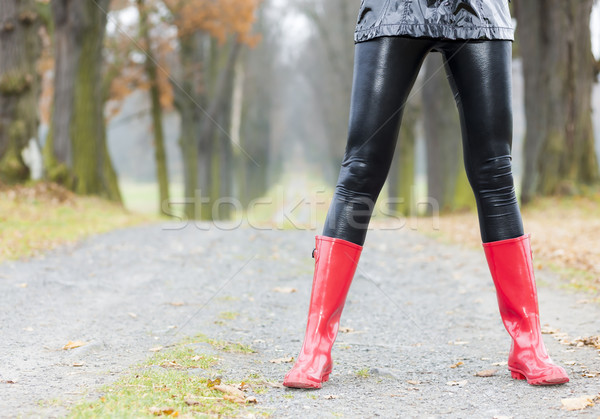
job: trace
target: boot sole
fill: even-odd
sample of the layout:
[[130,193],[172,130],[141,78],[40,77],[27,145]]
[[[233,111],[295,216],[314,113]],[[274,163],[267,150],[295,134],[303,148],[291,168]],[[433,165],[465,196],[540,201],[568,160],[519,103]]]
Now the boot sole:
[[569,378],[564,376],[553,377],[547,378],[529,379],[521,372],[517,370],[509,370],[513,379],[520,380],[527,380],[527,383],[531,385],[554,385],[563,384],[569,382]]
[[323,375],[322,382],[304,381],[290,381],[282,383],[284,386],[289,388],[310,389],[318,389],[322,388],[322,383],[329,381],[329,374]]

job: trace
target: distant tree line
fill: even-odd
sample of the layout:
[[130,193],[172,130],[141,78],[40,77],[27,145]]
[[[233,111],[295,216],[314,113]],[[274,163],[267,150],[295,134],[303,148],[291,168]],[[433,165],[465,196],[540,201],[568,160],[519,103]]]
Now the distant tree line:
[[[152,129],[147,145],[154,148],[157,185],[161,205],[170,198],[162,113],[172,108],[180,114],[180,145],[185,196],[193,199],[200,190],[203,200],[185,205],[186,215],[198,218],[229,217],[228,207],[215,214],[210,208],[223,196],[236,196],[243,204],[262,195],[281,172],[285,156],[291,152],[289,140],[302,145],[308,158],[322,162],[323,176],[333,180],[344,151],[353,67],[353,31],[359,2],[346,0],[291,0],[285,9],[307,21],[306,43],[292,52],[282,40],[287,29],[282,22],[267,18],[274,4],[265,0],[1,0],[0,5],[0,181],[9,184],[26,182],[31,176],[22,151],[33,141],[43,145],[44,177],[82,194],[95,194],[120,203],[121,193],[106,141],[106,123],[118,110],[118,104],[134,90],[147,90]],[[527,128],[521,198],[525,204],[537,196],[584,193],[600,181],[591,116],[591,93],[600,67],[592,54],[589,24],[593,0],[514,0],[512,8],[518,24],[515,51],[523,61]],[[410,212],[414,183],[417,125],[422,121],[426,146],[428,195],[440,203],[442,211],[473,207],[474,203],[463,168],[458,115],[438,57],[431,56],[425,65],[427,83],[418,87],[406,107],[395,160],[388,181],[389,196],[399,198],[398,211]],[[122,10],[137,10],[137,20],[124,24],[113,17]],[[46,138],[39,138],[40,117],[48,119],[49,130]]]

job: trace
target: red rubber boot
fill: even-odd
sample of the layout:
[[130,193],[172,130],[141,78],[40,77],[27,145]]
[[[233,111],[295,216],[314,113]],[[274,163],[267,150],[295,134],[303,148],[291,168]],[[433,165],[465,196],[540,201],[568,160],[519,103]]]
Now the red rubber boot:
[[548,354],[542,339],[540,324],[537,294],[530,247],[529,234],[516,238],[483,244],[487,260],[495,285],[500,312],[505,328],[513,339],[508,361],[508,367],[514,379],[526,379],[530,385],[550,385],[566,383],[569,379],[565,370],[561,367],[554,364]]
[[299,356],[294,366],[285,376],[283,385],[287,387],[302,388],[321,388],[323,382],[327,381],[333,365],[331,357],[331,350],[337,335],[340,319],[350,285],[362,250],[361,246],[344,240],[322,236],[316,236],[316,248],[313,255],[315,259],[315,268],[306,331],[303,345]]

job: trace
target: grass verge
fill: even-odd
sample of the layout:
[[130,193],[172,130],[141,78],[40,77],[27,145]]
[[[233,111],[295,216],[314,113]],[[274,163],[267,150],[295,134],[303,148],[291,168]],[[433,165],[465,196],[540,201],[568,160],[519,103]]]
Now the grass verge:
[[[524,231],[531,234],[531,243],[534,256],[534,266],[537,271],[548,269],[559,274],[564,280],[567,288],[598,294],[600,290],[600,248],[597,244],[597,238],[600,234],[600,196],[592,197],[576,197],[544,198],[538,199],[523,209]],[[431,228],[436,224],[431,220],[420,223],[419,231],[429,235],[443,242],[461,243],[474,248],[481,248],[477,217],[475,213],[448,214],[442,215],[439,219],[439,229]]]
[[130,372],[116,382],[103,388],[101,398],[91,401],[82,401],[72,409],[68,417],[73,418],[124,417],[149,418],[159,416],[182,417],[236,417],[250,415],[266,417],[268,413],[254,407],[255,399],[249,394],[245,397],[250,387],[255,394],[261,394],[264,389],[259,385],[252,385],[248,382],[221,384],[221,379],[217,378],[218,358],[197,352],[190,344],[197,342],[209,342],[214,341],[202,335],[186,340],[167,351],[157,353],[146,361],[132,368]]
[[59,186],[51,183],[40,182],[28,186],[0,187],[0,243],[0,262],[7,260],[32,256],[60,245],[82,239],[90,235],[156,220],[156,217],[131,213],[121,206],[96,197],[78,196]]

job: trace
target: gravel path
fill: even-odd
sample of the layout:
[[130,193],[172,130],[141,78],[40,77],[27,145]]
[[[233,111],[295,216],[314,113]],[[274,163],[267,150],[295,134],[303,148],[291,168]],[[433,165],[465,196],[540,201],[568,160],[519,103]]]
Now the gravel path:
[[[291,365],[270,363],[272,359],[296,356],[300,348],[311,285],[313,262],[310,256],[314,241],[312,231],[272,231],[247,229],[202,231],[193,226],[180,230],[167,230],[159,224],[104,234],[28,261],[8,262],[0,265],[0,417],[51,417],[64,415],[71,404],[85,397],[98,397],[97,388],[114,380],[131,365],[148,357],[150,348],[201,333],[213,338],[246,343],[258,352],[254,354],[221,354],[224,378],[241,380],[252,375],[279,382]],[[600,357],[594,348],[562,345],[549,333],[543,337],[554,360],[565,365],[572,378],[566,386],[534,387],[511,379],[505,365],[510,342],[498,315],[493,286],[482,251],[441,244],[414,231],[371,231],[341,322],[350,332],[340,334],[334,348],[335,367],[330,380],[319,392],[274,388],[258,396],[259,407],[272,413],[274,417],[529,417],[599,417],[598,405],[576,413],[561,410],[561,399],[599,394],[600,376],[585,377],[600,369]],[[572,337],[597,335],[600,328],[600,306],[584,301],[591,297],[560,290],[557,277],[544,270],[538,272],[542,322]],[[63,352],[62,345],[77,340],[90,343],[80,348]],[[485,378],[473,376],[477,371],[498,369],[497,374]],[[234,320],[221,320],[222,312],[240,313]],[[273,291],[276,287],[298,289],[293,293]]]

